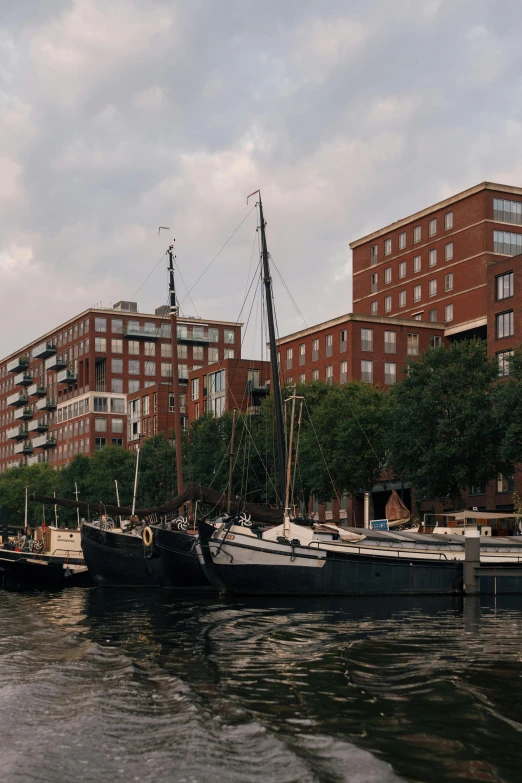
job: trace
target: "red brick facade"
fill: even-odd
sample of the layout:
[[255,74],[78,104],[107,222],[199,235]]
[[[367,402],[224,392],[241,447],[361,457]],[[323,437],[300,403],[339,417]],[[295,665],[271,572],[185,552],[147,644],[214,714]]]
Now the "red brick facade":
[[189,423],[205,413],[211,412],[218,416],[225,411],[235,409],[245,411],[250,411],[258,405],[270,390],[270,362],[240,359],[228,359],[191,372],[189,376],[187,399],[187,408]]

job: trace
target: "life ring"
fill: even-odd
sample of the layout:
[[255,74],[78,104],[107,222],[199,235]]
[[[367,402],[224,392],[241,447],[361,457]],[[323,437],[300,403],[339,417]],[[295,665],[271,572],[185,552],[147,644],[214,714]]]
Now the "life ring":
[[143,530],[142,537],[143,543],[146,547],[150,548],[152,546],[153,542],[153,533],[152,529],[148,526]]

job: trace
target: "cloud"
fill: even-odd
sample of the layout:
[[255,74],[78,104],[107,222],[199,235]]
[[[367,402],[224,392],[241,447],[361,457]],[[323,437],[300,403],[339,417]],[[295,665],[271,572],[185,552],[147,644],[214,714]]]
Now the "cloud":
[[[265,1],[143,0],[21,0],[4,6],[0,37],[0,275],[3,323],[18,322],[17,334],[4,327],[0,336],[2,356],[91,304],[130,298],[137,292],[142,312],[166,302],[167,275],[163,260],[145,285],[141,286],[163,255],[168,238],[157,234],[158,225],[169,225],[176,240],[179,269],[178,284],[185,312],[220,319],[237,319],[257,260],[255,212],[227,242],[247,213],[246,194],[262,188],[270,249],[275,263],[309,325],[351,310],[351,240],[484,179],[520,184],[521,167],[516,164],[522,119],[517,79],[522,9],[513,4],[492,4],[486,0],[365,1],[305,0]],[[275,272],[280,333],[291,332],[304,324]],[[188,298],[183,288],[192,286],[225,242],[223,251]]]

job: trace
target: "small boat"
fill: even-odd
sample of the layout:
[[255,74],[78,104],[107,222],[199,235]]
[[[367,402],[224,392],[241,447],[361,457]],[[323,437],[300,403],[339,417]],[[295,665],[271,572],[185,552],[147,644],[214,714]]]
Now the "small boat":
[[88,571],[81,549],[80,533],[79,529],[59,528],[43,524],[34,531],[34,536],[20,535],[0,544],[0,586],[6,588],[16,588],[56,589],[63,587],[89,585],[93,583]]

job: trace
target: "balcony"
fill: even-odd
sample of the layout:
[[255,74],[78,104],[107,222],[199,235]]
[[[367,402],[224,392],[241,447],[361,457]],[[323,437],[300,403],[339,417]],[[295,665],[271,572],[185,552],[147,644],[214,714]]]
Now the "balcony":
[[27,392],[24,390],[14,393],[16,394],[10,395],[7,399],[7,405],[11,407],[19,407],[28,404],[28,397]]
[[74,369],[64,369],[57,374],[57,383],[61,384],[72,385],[77,384],[78,380],[77,373]]
[[30,422],[27,428],[29,432],[39,432],[37,433],[47,432],[49,424],[47,416],[42,416]]
[[32,454],[33,450],[33,444],[31,440],[26,440],[19,443],[14,446],[14,454]]
[[212,340],[209,340],[208,331],[202,328],[189,328],[181,326],[182,327],[178,327],[178,332],[177,339],[178,343],[194,343],[202,345],[208,345],[212,344]]
[[27,393],[29,397],[42,397],[46,395],[46,388],[39,383],[34,383],[27,388]]
[[32,443],[34,448],[38,448],[47,449],[56,447],[56,441],[54,435],[50,434],[43,434],[33,439]]
[[45,359],[55,354],[57,349],[56,348],[56,344],[52,341],[45,341],[40,344],[34,348],[33,353],[33,358],[38,358]]
[[8,430],[7,431],[6,435],[9,440],[23,440],[27,439],[28,435],[28,429],[26,425],[20,425]]
[[27,372],[22,372],[15,376],[14,381],[15,386],[30,386],[33,382],[33,378],[30,373],[26,371]]
[[26,406],[21,408],[20,408],[15,412],[14,417],[15,420],[30,420],[33,416],[33,412],[31,407]]
[[27,465],[29,466],[41,462],[41,454],[37,454],[27,458]]
[[262,397],[270,394],[270,384],[266,384],[265,386],[256,386],[253,380],[247,380],[246,387],[246,394],[251,395],[254,397]]
[[123,333],[124,337],[134,340],[155,341],[159,338],[159,328],[154,325],[149,326],[147,325],[142,326],[136,322],[127,322],[124,327]]
[[7,367],[7,371],[17,373],[22,371],[28,368],[29,362],[29,357],[26,355],[22,355],[8,363]]
[[36,404],[36,410],[41,411],[55,411],[57,406],[56,407],[56,402],[55,398],[50,397],[46,397],[39,400]]
[[48,371],[65,369],[67,366],[67,362],[62,354],[57,354],[47,359],[45,363],[45,369]]

